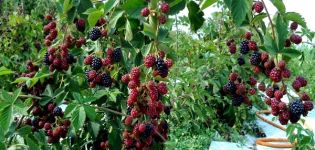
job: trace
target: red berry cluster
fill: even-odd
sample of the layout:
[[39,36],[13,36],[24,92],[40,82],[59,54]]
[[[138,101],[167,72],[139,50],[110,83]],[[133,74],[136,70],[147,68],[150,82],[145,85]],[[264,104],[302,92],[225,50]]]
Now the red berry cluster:
[[57,46],[51,46],[53,41],[57,38],[58,31],[57,30],[57,24],[56,22],[51,20],[48,24],[44,26],[44,30],[45,34],[49,34],[45,37],[45,44],[48,48],[48,49],[43,60],[45,64],[49,66],[49,69],[51,72],[55,70],[60,71],[64,70],[68,70],[70,65],[76,62],[76,58],[71,54],[69,53],[69,49],[74,47],[75,45],[78,49],[79,48],[86,43],[85,37],[81,37],[76,40],[70,35],[65,36],[63,43],[62,43]]
[[229,80],[227,84],[225,86],[224,84],[223,91],[227,94],[229,94],[232,98],[232,105],[235,106],[239,106],[243,103],[248,104],[246,105],[250,106],[252,105],[252,101],[250,100],[248,96],[257,94],[256,93],[256,91],[255,86],[257,82],[255,78],[254,77],[250,77],[248,81],[246,82],[239,77],[238,73],[234,72],[232,72],[229,76]]
[[163,78],[165,78],[168,74],[168,70],[173,66],[173,62],[172,59],[165,59],[165,53],[164,51],[160,51],[158,56],[156,56],[152,54],[147,55],[144,59],[144,64],[146,68],[151,68],[155,71],[153,71],[153,76],[155,77],[159,75],[160,76]]
[[[271,106],[271,111],[274,116],[279,116],[279,120],[281,124],[287,124],[289,120],[293,123],[295,123],[299,120],[302,113],[306,116],[308,111],[313,110],[313,104],[307,100],[309,100],[309,97],[307,94],[303,93],[300,94],[300,99],[307,101],[302,103],[299,99],[287,104],[281,101],[282,97],[287,94],[287,86],[284,82],[283,78],[290,78],[291,74],[290,70],[286,67],[286,63],[283,59],[275,63],[276,59],[270,58],[268,52],[260,52],[255,41],[251,41],[251,36],[250,32],[246,32],[244,36],[247,42],[242,42],[248,45],[242,45],[241,49],[243,49],[243,55],[249,53],[244,50],[249,49],[253,51],[251,54],[249,62],[252,66],[254,74],[257,74],[261,72],[265,74],[274,83],[282,83],[281,87],[275,84],[266,88],[265,83],[261,83],[257,86],[259,90],[266,93],[267,98],[265,99],[265,103]],[[240,104],[243,99],[244,102],[244,97],[238,95],[244,94],[246,90],[244,85],[240,84],[235,73],[230,74],[230,79],[229,83],[224,86],[224,91],[225,91],[233,95],[233,104]],[[294,90],[299,93],[301,87],[305,87],[307,85],[307,81],[303,77],[299,76],[293,81],[292,86]],[[248,94],[252,95],[256,93],[256,90],[253,88],[248,90]],[[252,78],[249,82],[250,85],[256,85],[257,81]],[[228,42],[230,46],[235,42]]]
[[[159,121],[160,116],[163,111],[168,115],[170,110],[170,106],[165,106],[161,100],[162,96],[168,93],[168,89],[165,82],[156,82],[151,80],[145,83],[141,83],[140,77],[141,75],[141,71],[139,67],[135,67],[131,69],[130,73],[123,76],[121,80],[124,83],[128,84],[129,92],[127,103],[129,109],[128,114],[124,121],[126,128],[123,134],[124,142],[126,148],[149,149],[153,142],[164,142],[163,140],[167,139],[168,131],[168,124],[165,120]],[[158,60],[153,54],[150,54],[145,57],[144,64],[147,68],[154,67],[158,68],[164,65],[167,69],[172,66],[171,62],[162,65],[158,67]],[[164,52],[160,52],[159,59],[164,58]],[[143,119],[146,118],[151,118],[145,122]]]
[[[167,22],[167,18],[165,14],[166,14],[170,11],[170,7],[168,3],[166,2],[161,2],[160,5],[159,10],[155,12],[159,12],[157,14],[158,19],[160,24],[165,24]],[[141,16],[146,17],[148,17],[151,13],[152,9],[151,11],[149,7],[146,7],[142,9],[141,12]]]
[[61,137],[62,138],[66,138],[68,130],[70,126],[71,122],[67,119],[63,119],[63,112],[61,108],[56,106],[54,103],[49,103],[44,106],[43,107],[39,105],[34,101],[34,103],[32,111],[33,119],[29,118],[25,119],[23,124],[32,126],[32,131],[35,132],[41,129],[43,129],[48,137],[48,143],[58,143]]
[[292,32],[291,36],[285,41],[285,47],[289,47],[291,46],[291,42],[298,45],[299,44],[302,42],[302,38],[301,36],[296,34],[295,32],[298,27],[298,23],[296,22],[292,22],[290,26],[290,28]]
[[236,46],[234,39],[229,40],[226,44],[228,46],[229,50],[229,51],[231,54],[235,54],[237,49]]
[[259,1],[257,1],[253,4],[252,9],[253,10],[257,13],[261,13],[263,11],[264,7],[263,3]]
[[[53,78],[49,78],[49,79],[42,83],[41,82],[37,82],[34,86],[30,87],[27,86],[26,83],[22,83],[18,86],[22,87],[22,92],[30,94],[39,96],[45,89],[47,84],[51,83],[53,80]],[[27,72],[21,74],[21,77],[24,77],[33,78],[39,69],[39,67],[37,65],[33,64],[33,62],[29,60],[28,62],[27,60]]]
[[90,87],[93,88],[97,85],[108,87],[111,87],[113,80],[110,75],[110,72],[113,64],[120,62],[122,58],[122,52],[120,48],[112,49],[114,48],[108,48],[106,54],[106,58],[100,58],[96,56],[89,55],[85,57],[84,62],[85,65],[90,65],[91,70],[86,71],[86,76]]

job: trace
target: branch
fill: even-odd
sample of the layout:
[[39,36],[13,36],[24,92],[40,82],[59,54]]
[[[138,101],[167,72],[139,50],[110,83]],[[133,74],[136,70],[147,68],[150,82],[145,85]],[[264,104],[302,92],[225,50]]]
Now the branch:
[[108,108],[102,107],[98,107],[96,106],[95,108],[109,112],[119,115],[124,116],[128,116],[126,114],[113,110]]
[[275,39],[275,32],[273,23],[267,8],[265,4],[264,0],[261,0],[265,9],[269,20],[271,25],[273,39]]

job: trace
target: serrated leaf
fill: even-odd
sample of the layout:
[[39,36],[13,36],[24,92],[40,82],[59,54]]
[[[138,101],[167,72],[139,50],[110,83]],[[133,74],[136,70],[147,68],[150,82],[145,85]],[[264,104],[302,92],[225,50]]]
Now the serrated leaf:
[[108,0],[104,5],[104,14],[106,14],[118,4],[120,0]]
[[277,39],[278,49],[281,50],[284,48],[285,41],[289,32],[287,28],[288,24],[285,22],[280,14],[278,14],[276,20],[276,27]]
[[48,84],[45,89],[44,93],[42,95],[46,96],[53,97],[53,92],[50,84]]
[[280,51],[280,53],[288,57],[292,58],[296,58],[302,55],[301,51],[299,51],[295,49],[282,49],[284,50]]
[[125,29],[125,40],[127,41],[131,41],[133,39],[133,35],[130,23],[128,19],[127,18]]
[[267,17],[267,14],[265,13],[261,13],[255,16],[254,17],[252,20],[252,24],[254,24],[258,22],[258,23],[262,20]]
[[86,118],[86,114],[84,108],[82,107],[77,107],[77,109],[73,112],[72,116],[71,120],[72,118],[72,124],[75,130],[77,131],[82,127],[84,123]]
[[305,20],[299,13],[293,12],[288,12],[285,14],[285,18],[288,20],[290,20],[296,22],[300,25],[305,28],[307,28]]
[[31,80],[31,78],[25,77],[22,77],[18,78],[14,81],[12,82],[15,83],[19,83],[26,82]]
[[283,14],[287,11],[286,10],[285,6],[282,0],[270,0],[272,3],[278,10],[281,14]]
[[144,24],[143,31],[144,35],[145,35],[151,38],[152,39],[156,39],[156,35],[155,34],[154,29],[151,24],[145,23]]
[[6,68],[3,66],[1,67],[0,68],[0,76],[5,75],[11,74],[14,72],[12,71],[11,70]]
[[28,137],[25,138],[28,148],[29,146],[29,149],[34,150],[39,150],[39,146],[38,145],[32,138]]
[[[7,91],[3,90],[0,92],[2,93],[1,98],[3,101],[10,103],[13,101],[11,96]],[[1,107],[1,106],[0,105],[0,107]]]
[[218,1],[219,0],[203,0],[201,4],[201,5],[200,9],[203,10],[207,8]]
[[271,34],[267,32],[264,38],[264,45],[266,49],[266,51],[271,52],[269,53],[276,54],[277,52],[277,48],[275,40],[272,38]]
[[90,120],[95,121],[96,116],[96,112],[94,107],[88,105],[84,105],[84,109],[87,116]]
[[70,116],[75,109],[76,108],[76,104],[72,103],[71,103],[68,105],[67,106],[65,110],[64,115],[66,117]]
[[84,99],[83,98],[81,94],[76,92],[73,92],[72,95],[74,99],[75,100],[79,102],[80,103],[82,103]]
[[58,105],[62,103],[64,101],[68,94],[68,92],[64,92],[56,96],[55,103]]
[[233,21],[237,24],[235,25],[240,26],[243,22],[245,20],[247,12],[249,11],[250,7],[248,0],[233,0],[231,4],[231,11],[233,19]]
[[25,137],[32,132],[32,127],[30,126],[24,126],[20,128],[17,130],[17,131],[20,136]]
[[1,110],[0,115],[0,126],[1,124],[0,128],[2,128],[2,130],[5,134],[7,132],[12,121],[13,115],[12,116],[13,109],[12,105],[10,105],[6,107]]
[[124,12],[125,11],[119,10],[117,11],[115,11],[112,16],[112,18],[110,18],[109,25],[110,28],[115,28],[118,20],[123,16]]
[[196,32],[203,24],[205,20],[204,17],[203,19],[204,14],[200,9],[198,4],[196,2],[192,1],[190,1],[190,3],[189,1],[187,5],[188,11],[189,11],[188,16],[190,23],[190,27],[192,31]]

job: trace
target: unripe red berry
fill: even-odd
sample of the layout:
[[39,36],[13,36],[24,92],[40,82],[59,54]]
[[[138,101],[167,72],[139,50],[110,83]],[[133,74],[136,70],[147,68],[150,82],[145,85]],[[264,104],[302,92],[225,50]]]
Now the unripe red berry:
[[252,35],[252,33],[248,31],[248,33],[247,31],[244,35],[245,39],[250,40]]
[[84,62],[85,65],[90,65],[91,64],[93,60],[93,56],[89,55],[85,57]]
[[230,72],[229,79],[229,80],[234,81],[236,81],[238,77],[238,74],[236,72],[232,72],[231,74]]
[[142,9],[141,12],[141,16],[145,17],[149,16],[150,12],[150,9],[147,7],[146,7]]
[[133,118],[132,116],[127,116],[125,119],[124,123],[126,123],[124,124],[128,126],[132,124]]
[[159,21],[160,24],[164,24],[168,21],[167,20],[166,16],[161,15],[161,16],[158,17]]
[[162,13],[168,13],[170,9],[169,4],[165,2],[161,4],[160,8]]
[[298,23],[296,22],[292,22],[290,25],[290,29],[292,30],[296,30],[298,27]]

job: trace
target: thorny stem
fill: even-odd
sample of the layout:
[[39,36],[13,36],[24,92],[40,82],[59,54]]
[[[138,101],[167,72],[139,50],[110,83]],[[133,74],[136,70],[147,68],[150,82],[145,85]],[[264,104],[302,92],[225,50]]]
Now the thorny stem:
[[113,110],[108,108],[102,107],[96,107],[98,106],[94,107],[100,110],[103,110],[109,112],[119,115],[124,116],[128,116],[126,114]]
[[266,11],[268,18],[270,22],[272,31],[272,36],[274,40],[275,38],[275,32],[273,23],[271,17],[265,4],[264,0],[261,0]]

